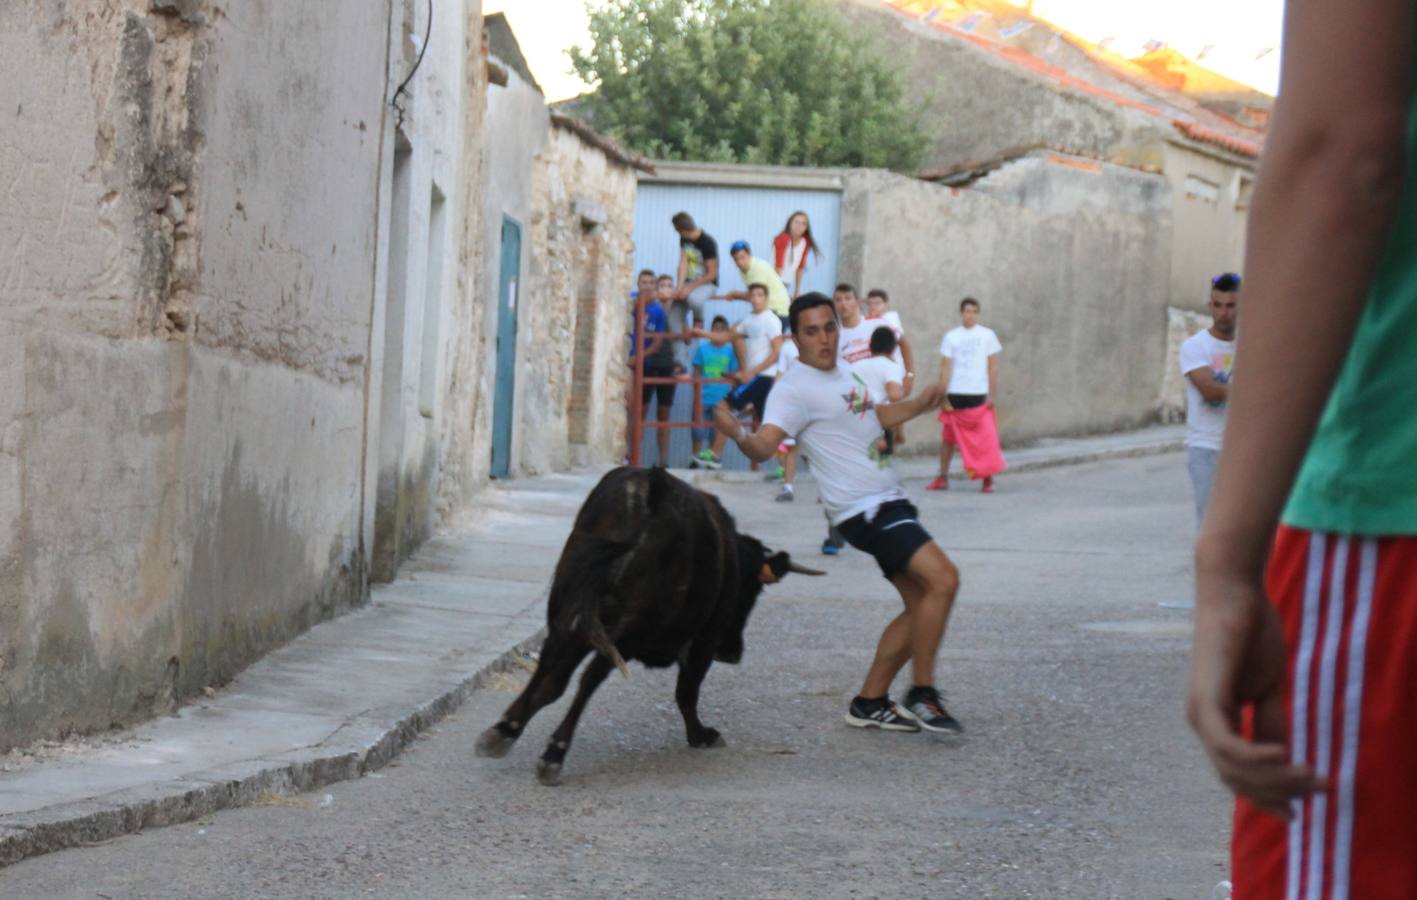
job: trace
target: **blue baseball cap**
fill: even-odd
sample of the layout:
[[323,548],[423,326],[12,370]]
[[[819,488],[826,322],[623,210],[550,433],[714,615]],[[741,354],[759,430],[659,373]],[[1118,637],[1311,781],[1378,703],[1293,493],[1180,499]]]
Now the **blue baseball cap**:
[[740,240],[733,243],[730,248],[730,255],[731,255],[741,250],[751,253],[751,248],[748,242]]

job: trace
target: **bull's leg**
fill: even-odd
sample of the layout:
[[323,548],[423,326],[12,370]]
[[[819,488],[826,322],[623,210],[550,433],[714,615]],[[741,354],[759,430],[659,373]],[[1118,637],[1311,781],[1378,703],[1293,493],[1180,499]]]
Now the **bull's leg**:
[[563,762],[579,720],[591,696],[613,668],[612,662],[602,654],[597,653],[592,658],[582,675],[577,692],[565,717],[552,736],[537,766],[537,777],[543,784],[552,785],[558,783]]
[[679,664],[680,668],[676,689],[676,700],[685,722],[688,742],[691,747],[703,748],[723,746],[724,742],[718,730],[706,726],[699,720],[697,708],[701,684],[712,662],[712,650],[696,646],[691,648],[686,658],[682,658]]
[[541,709],[559,699],[581,661],[590,650],[588,644],[575,638],[553,634],[544,643],[537,668],[525,689],[503,714],[500,720],[480,736],[475,747],[477,755],[488,757],[502,757],[509,751],[533,716]]

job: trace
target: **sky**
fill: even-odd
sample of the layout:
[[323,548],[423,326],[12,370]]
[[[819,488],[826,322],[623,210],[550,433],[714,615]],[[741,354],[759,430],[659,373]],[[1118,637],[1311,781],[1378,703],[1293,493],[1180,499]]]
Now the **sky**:
[[[1283,0],[1051,0],[1034,0],[1034,13],[1095,43],[1110,37],[1109,48],[1129,56],[1141,54],[1149,41],[1161,41],[1193,58],[1205,50],[1204,65],[1272,94],[1277,89]],[[587,87],[572,73],[566,51],[575,44],[589,45],[585,0],[483,0],[484,13],[505,12],[535,76],[548,100],[557,101],[582,93]]]

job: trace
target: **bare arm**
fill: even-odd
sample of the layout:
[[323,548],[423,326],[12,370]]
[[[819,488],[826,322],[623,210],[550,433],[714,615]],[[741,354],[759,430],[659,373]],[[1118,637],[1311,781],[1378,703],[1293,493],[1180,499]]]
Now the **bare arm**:
[[[1352,336],[1400,194],[1412,53],[1413,9],[1410,0],[1372,0],[1357,5],[1338,0],[1291,0],[1286,11],[1285,61],[1281,88],[1250,213],[1243,302],[1245,323],[1237,353],[1237,376],[1229,393],[1228,429],[1206,520],[1196,546],[1197,599],[1188,715],[1222,781],[1266,810],[1286,816],[1289,800],[1323,787],[1308,768],[1288,764],[1287,729],[1281,692],[1286,667],[1283,633],[1262,586],[1268,546],[1284,502]],[[1237,731],[1241,708],[1255,703],[1255,740],[1245,740]]]
[[[736,357],[740,362],[746,359],[745,338],[741,332],[731,332],[732,338],[732,344]],[[731,377],[740,383],[746,383],[752,379],[742,368],[732,373]]]
[[993,407],[996,401],[998,380],[997,376],[998,368],[998,353],[994,353],[989,356],[987,360],[988,388],[988,397],[986,401],[988,406]]
[[943,408],[947,410],[952,409],[949,403],[947,393],[952,373],[952,358],[942,355],[939,376],[937,380],[937,386],[941,391],[943,398]]
[[905,398],[906,393],[901,383],[897,382],[887,382],[885,386],[887,397],[891,403],[897,403]]
[[878,421],[883,429],[888,430],[909,420],[939,407],[944,397],[944,392],[938,384],[924,390],[914,397],[900,402],[876,407]]
[[1205,400],[1209,402],[1220,403],[1226,402],[1228,398],[1228,385],[1217,381],[1212,370],[1206,367],[1202,367],[1186,373],[1186,377],[1197,389]]
[[773,457],[779,445],[787,436],[781,428],[775,425],[765,424],[755,433],[748,432],[738,421],[734,413],[723,404],[719,404],[713,410],[713,421],[716,429],[734,441],[746,457],[755,462],[763,462]]
[[906,375],[902,384],[905,396],[909,394],[913,388],[915,380],[914,360],[912,347],[909,341],[905,336],[901,335],[898,343]]

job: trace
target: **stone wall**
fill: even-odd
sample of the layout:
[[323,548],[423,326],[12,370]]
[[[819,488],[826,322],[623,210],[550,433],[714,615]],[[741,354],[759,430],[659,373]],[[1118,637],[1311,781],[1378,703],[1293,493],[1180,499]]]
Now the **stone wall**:
[[533,247],[538,262],[537,303],[528,313],[543,350],[526,361],[530,379],[545,388],[527,396],[528,406],[522,412],[548,440],[539,448],[528,447],[522,462],[527,471],[546,471],[567,465],[617,462],[624,453],[625,335],[630,327],[628,304],[621,301],[633,279],[633,226],[637,180],[634,168],[614,160],[569,129],[553,126],[549,144],[537,161],[538,208]]
[[[983,321],[997,331],[1005,348],[1001,361],[1000,427],[1006,442],[1120,429],[1153,420],[1157,398],[1156,375],[1163,365],[1170,252],[1170,192],[1164,177],[1052,153],[1040,153],[1006,166],[967,189],[952,189],[879,171],[851,171],[843,197],[840,276],[862,290],[881,286],[889,291],[914,347],[919,381],[926,384],[938,377],[940,337],[958,322],[958,303],[967,294],[982,301]],[[908,453],[936,452],[940,428],[932,421],[916,420],[909,431]]]
[[[395,141],[387,99],[404,74],[419,4],[358,4],[333,17],[312,3],[221,4],[197,0],[94,0],[84,5],[30,0],[0,5],[0,71],[15,90],[0,114],[0,181],[9,193],[0,208],[0,712],[0,750],[39,737],[120,725],[161,712],[208,685],[220,684],[268,649],[365,598],[374,511],[389,210],[389,171]],[[422,122],[445,119],[454,135],[476,135],[479,113],[465,114],[462,59],[481,42],[478,0],[439,5],[441,29],[413,91],[423,93]],[[462,252],[447,271],[449,283],[468,284],[474,257]],[[456,164],[441,171],[450,198],[470,195]],[[420,435],[405,448],[421,458],[440,456]],[[419,165],[430,179],[439,170],[430,153]],[[438,116],[431,111],[434,87],[446,92]],[[448,160],[465,155],[445,143]]]

